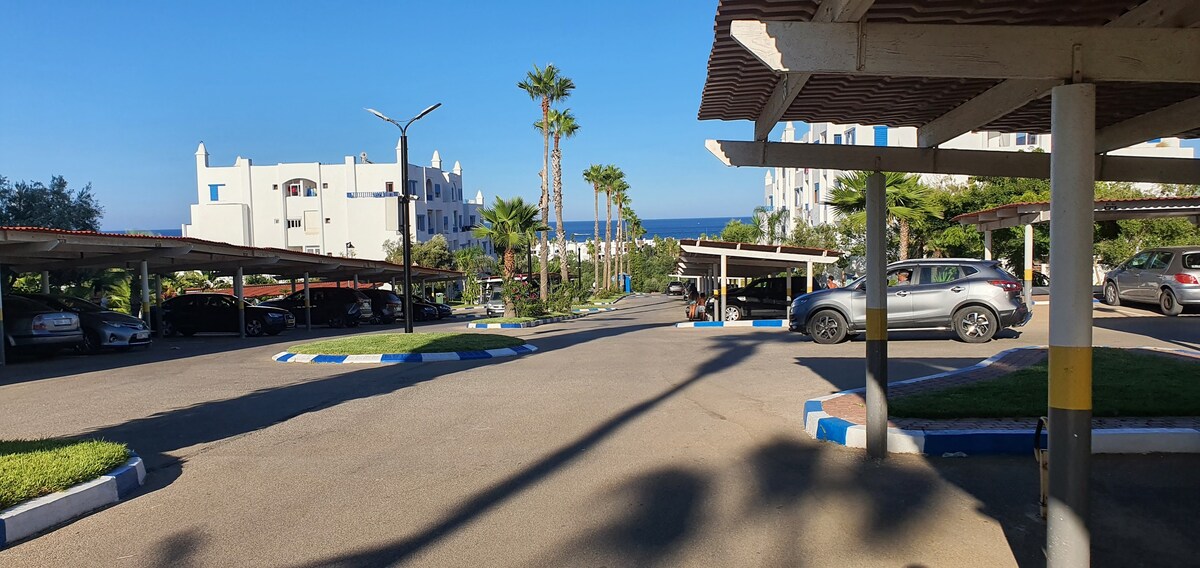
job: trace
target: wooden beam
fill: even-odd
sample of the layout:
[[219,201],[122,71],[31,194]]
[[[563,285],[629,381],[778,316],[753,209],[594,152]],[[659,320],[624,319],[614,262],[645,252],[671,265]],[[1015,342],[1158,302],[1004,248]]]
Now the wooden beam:
[[1111,125],[1096,132],[1096,153],[1103,153],[1146,141],[1154,138],[1176,134],[1200,127],[1200,97],[1196,97]]
[[1165,82],[1200,83],[1200,30],[1003,25],[944,25],[873,23],[825,23],[742,20],[731,22],[730,35],[774,71],[877,76],[1070,80],[1074,77],[1075,61],[1082,61],[1082,77],[1088,81]]
[[96,267],[113,268],[119,268],[130,262],[137,262],[154,259],[186,256],[192,249],[192,245],[182,245],[184,246],[152,248],[143,249],[132,252],[89,257],[83,256],[76,258],[30,265],[21,267],[27,270],[54,270]]
[[[894,171],[916,173],[1037,178],[1048,179],[1050,174],[1050,153],[924,148],[885,147],[794,143],[722,141],[709,140],[705,145],[720,161],[731,166],[813,168],[841,170]],[[1096,180],[1101,181],[1194,184],[1200,183],[1200,162],[1195,159],[1118,156],[1096,156]]]

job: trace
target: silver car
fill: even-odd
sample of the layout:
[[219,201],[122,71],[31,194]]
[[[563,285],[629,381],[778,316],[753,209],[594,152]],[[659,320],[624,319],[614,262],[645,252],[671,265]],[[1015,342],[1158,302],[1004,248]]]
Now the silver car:
[[488,317],[492,317],[503,316],[505,311],[505,304],[502,293],[501,291],[493,291],[485,306],[486,313]]
[[1200,245],[1156,248],[1142,251],[1106,274],[1104,284],[1104,299],[1107,304],[1117,306],[1123,301],[1150,303],[1157,303],[1163,315],[1178,316],[1187,305],[1200,305]]
[[[914,330],[918,329],[953,330],[963,342],[977,343],[988,342],[1000,328],[1024,326],[1032,315],[1022,297],[1022,283],[1000,267],[998,262],[969,259],[911,259],[889,265],[887,271],[887,296],[888,328],[894,330]],[[866,295],[864,278],[860,278],[843,287],[820,290],[799,296],[793,301],[789,322],[789,330],[811,336],[815,342],[825,344],[837,343],[866,330]]]

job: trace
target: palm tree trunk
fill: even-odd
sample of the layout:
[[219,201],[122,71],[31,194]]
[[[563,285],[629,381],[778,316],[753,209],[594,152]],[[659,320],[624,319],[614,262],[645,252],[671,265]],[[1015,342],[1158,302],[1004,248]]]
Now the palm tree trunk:
[[604,289],[609,289],[611,285],[612,273],[611,255],[612,237],[612,221],[611,217],[612,199],[611,193],[606,193],[606,218],[605,231],[604,254],[605,267],[604,276]]
[[[550,133],[548,121],[549,101],[548,97],[542,97],[542,128],[544,145],[540,208],[542,223],[548,222],[549,214],[549,159],[550,145],[549,141]],[[540,246],[539,255],[540,275],[539,298],[543,301],[547,300],[549,287],[548,256],[548,236],[546,231],[540,231]]]
[[594,268],[594,288],[599,290],[600,276],[600,269],[598,260],[599,254],[600,233],[599,228],[599,211],[598,206],[599,184],[594,184],[594,200],[595,222],[594,231],[595,235],[592,256],[592,261]]
[[560,136],[555,134],[553,154],[553,165],[554,203],[556,222],[556,232],[559,253],[561,282],[564,284],[569,282],[569,265],[566,244],[565,231],[563,217],[563,205]]
[[[503,257],[503,267],[504,285],[506,288],[510,286],[513,280],[516,269],[516,263],[514,250],[510,247],[505,249]],[[505,303],[505,317],[515,317],[516,315],[514,303],[511,296],[511,289],[506,289],[503,295]]]
[[[615,271],[618,276],[622,272],[623,242],[623,202],[618,201],[617,205],[616,236],[615,242],[616,250],[614,254],[615,264]],[[623,280],[619,285],[619,290],[623,290]]]
[[903,219],[898,219],[899,231],[899,260],[905,260],[908,258],[908,254],[910,231],[909,223]]

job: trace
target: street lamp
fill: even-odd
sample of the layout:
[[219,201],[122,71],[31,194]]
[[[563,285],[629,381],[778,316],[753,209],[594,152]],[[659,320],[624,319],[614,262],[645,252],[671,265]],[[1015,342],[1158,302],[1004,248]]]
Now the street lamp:
[[409,193],[408,185],[407,128],[413,123],[439,107],[442,103],[437,103],[425,109],[417,115],[402,125],[396,121],[371,108],[364,109],[377,117],[398,127],[401,131],[400,147],[401,151],[400,162],[401,175],[400,184],[402,191],[398,198],[403,236],[402,244],[404,271],[404,307],[405,333],[413,333],[412,316],[412,308],[411,249],[409,221],[409,203],[416,197]]
[[582,274],[581,261],[581,247],[578,241],[575,241],[575,237],[580,236],[590,236],[590,234],[584,233],[572,233],[572,241],[576,243],[577,261],[577,267],[578,277],[582,285],[583,278]]

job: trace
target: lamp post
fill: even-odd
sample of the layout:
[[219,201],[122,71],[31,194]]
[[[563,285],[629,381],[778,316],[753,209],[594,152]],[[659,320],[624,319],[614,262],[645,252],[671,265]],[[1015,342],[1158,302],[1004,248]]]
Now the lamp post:
[[581,261],[581,247],[579,242],[575,240],[575,237],[580,236],[591,236],[587,233],[572,233],[572,241],[576,243],[577,263],[577,267],[578,277],[582,285],[583,278],[582,274]]
[[414,196],[409,193],[408,185],[407,128],[413,123],[439,107],[442,103],[435,103],[402,125],[398,122],[373,109],[365,109],[377,117],[398,127],[401,132],[400,147],[401,151],[400,164],[401,175],[400,184],[402,190],[398,198],[400,210],[401,228],[403,235],[402,243],[404,272],[404,310],[405,334],[413,333],[412,314],[411,243],[409,221],[409,205]]

